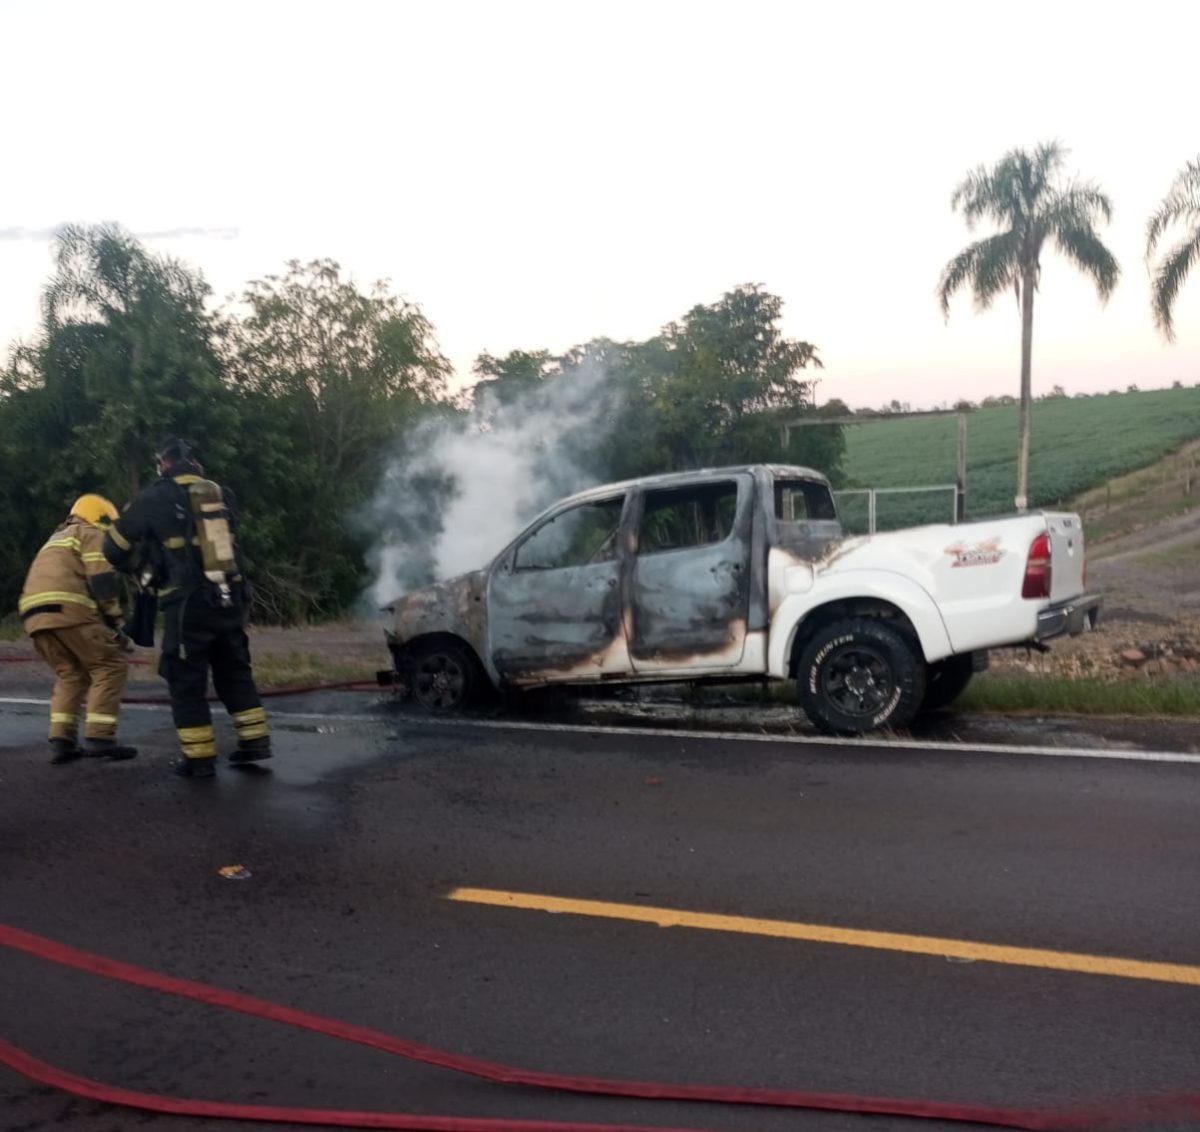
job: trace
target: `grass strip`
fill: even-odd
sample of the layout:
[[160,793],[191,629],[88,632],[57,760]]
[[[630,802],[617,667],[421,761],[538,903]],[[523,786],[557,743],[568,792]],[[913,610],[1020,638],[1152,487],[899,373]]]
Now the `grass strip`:
[[372,664],[368,662],[330,662],[313,653],[293,651],[284,653],[256,652],[252,661],[256,683],[264,687],[281,687],[299,684],[339,683],[355,681],[374,682],[376,670],[384,666],[383,662]]
[[1200,676],[1194,675],[1106,681],[1091,677],[1072,678],[1021,673],[991,672],[977,677],[953,706],[957,710],[986,713],[1029,713],[1142,716],[1200,717]]

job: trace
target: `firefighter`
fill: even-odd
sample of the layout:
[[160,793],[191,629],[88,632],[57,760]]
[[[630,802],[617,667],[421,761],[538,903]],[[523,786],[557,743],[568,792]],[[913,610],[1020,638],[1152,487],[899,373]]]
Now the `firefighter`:
[[[129,759],[137,754],[136,748],[116,743],[116,735],[121,697],[127,679],[130,642],[118,629],[121,617],[121,584],[102,552],[105,530],[118,514],[114,504],[98,494],[85,494],[76,501],[67,518],[39,551],[28,572],[19,602],[19,614],[39,654],[57,675],[51,699],[49,737],[53,765],[69,763],[83,756]],[[79,713],[86,699],[83,746],[78,745]]]
[[238,511],[232,493],[205,477],[198,453],[186,439],[166,440],[157,453],[159,479],[142,491],[109,529],[103,546],[107,560],[119,569],[135,569],[139,562],[156,561],[160,576],[154,579],[164,623],[159,673],[167,680],[182,757],[173,764],[176,772],[191,779],[215,775],[217,749],[211,714],[206,698],[210,668],[215,692],[234,721],[239,744],[229,757],[231,764],[244,764],[272,757],[267,719],[254,682],[246,631],[247,589],[234,545]]

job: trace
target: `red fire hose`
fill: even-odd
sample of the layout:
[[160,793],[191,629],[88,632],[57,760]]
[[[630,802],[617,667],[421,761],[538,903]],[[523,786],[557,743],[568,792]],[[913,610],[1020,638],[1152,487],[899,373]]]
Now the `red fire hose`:
[[[618,1080],[532,1071],[438,1050],[360,1026],[323,1017],[235,992],[151,971],[88,952],[5,925],[0,925],[0,945],[56,964],[166,994],[281,1023],[494,1082],[585,1094],[648,1099],[711,1102],[913,1117],[1048,1132],[1125,1127],[1150,1120],[1172,1120],[1200,1116],[1200,1092],[1087,1108],[1041,1110],[732,1086],[684,1085]],[[355,1112],[182,1099],[125,1089],[79,1077],[42,1062],[15,1046],[0,1040],[0,1062],[34,1080],[89,1099],[178,1115],[361,1128],[410,1129],[419,1132],[630,1132],[630,1126],[419,1116],[410,1114]]]
[[[303,694],[317,691],[334,690],[363,691],[378,691],[380,686],[374,681],[343,681],[288,685],[272,688],[259,689],[260,697],[267,698]],[[170,704],[170,699],[165,696],[127,696],[122,697],[122,703],[133,704]],[[0,663],[24,663],[39,662],[41,657],[17,655],[0,656]],[[140,658],[131,658],[128,663],[139,665],[149,665],[151,661]],[[211,695],[206,698],[216,703],[217,697]]]
[[[271,688],[262,688],[258,690],[261,698],[269,698],[330,690],[367,691],[379,691],[379,686],[372,682],[352,681],[290,685]],[[123,696],[121,703],[126,704],[168,704],[172,701],[166,696],[143,695],[145,696]],[[212,694],[205,697],[211,702],[217,702],[218,698]]]

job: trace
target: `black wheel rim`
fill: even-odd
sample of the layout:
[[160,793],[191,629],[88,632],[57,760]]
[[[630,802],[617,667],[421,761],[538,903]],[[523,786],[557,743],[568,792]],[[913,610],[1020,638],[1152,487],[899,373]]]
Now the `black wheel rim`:
[[855,717],[869,717],[877,714],[888,705],[894,695],[895,681],[890,663],[881,651],[867,645],[853,644],[838,650],[826,660],[821,673],[821,688],[828,701],[844,714]]
[[462,703],[466,685],[466,674],[463,664],[455,657],[440,653],[425,657],[417,664],[414,676],[414,695],[421,705],[432,710],[449,710],[457,707]]

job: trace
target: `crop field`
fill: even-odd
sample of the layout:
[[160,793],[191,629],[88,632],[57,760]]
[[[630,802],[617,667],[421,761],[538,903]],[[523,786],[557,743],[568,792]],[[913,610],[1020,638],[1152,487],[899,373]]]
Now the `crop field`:
[[[1036,402],[1033,408],[1030,480],[1030,506],[1052,508],[1115,477],[1155,462],[1200,435],[1200,387],[1056,399]],[[876,421],[847,428],[846,487],[903,487],[954,482],[957,420],[954,416]],[[1018,407],[1013,405],[983,408],[967,415],[967,518],[977,518],[1012,511],[1015,492]],[[879,496],[878,525],[882,529],[927,522],[949,522],[953,498],[950,494]],[[865,530],[865,497],[843,496],[838,502],[848,529]]]

